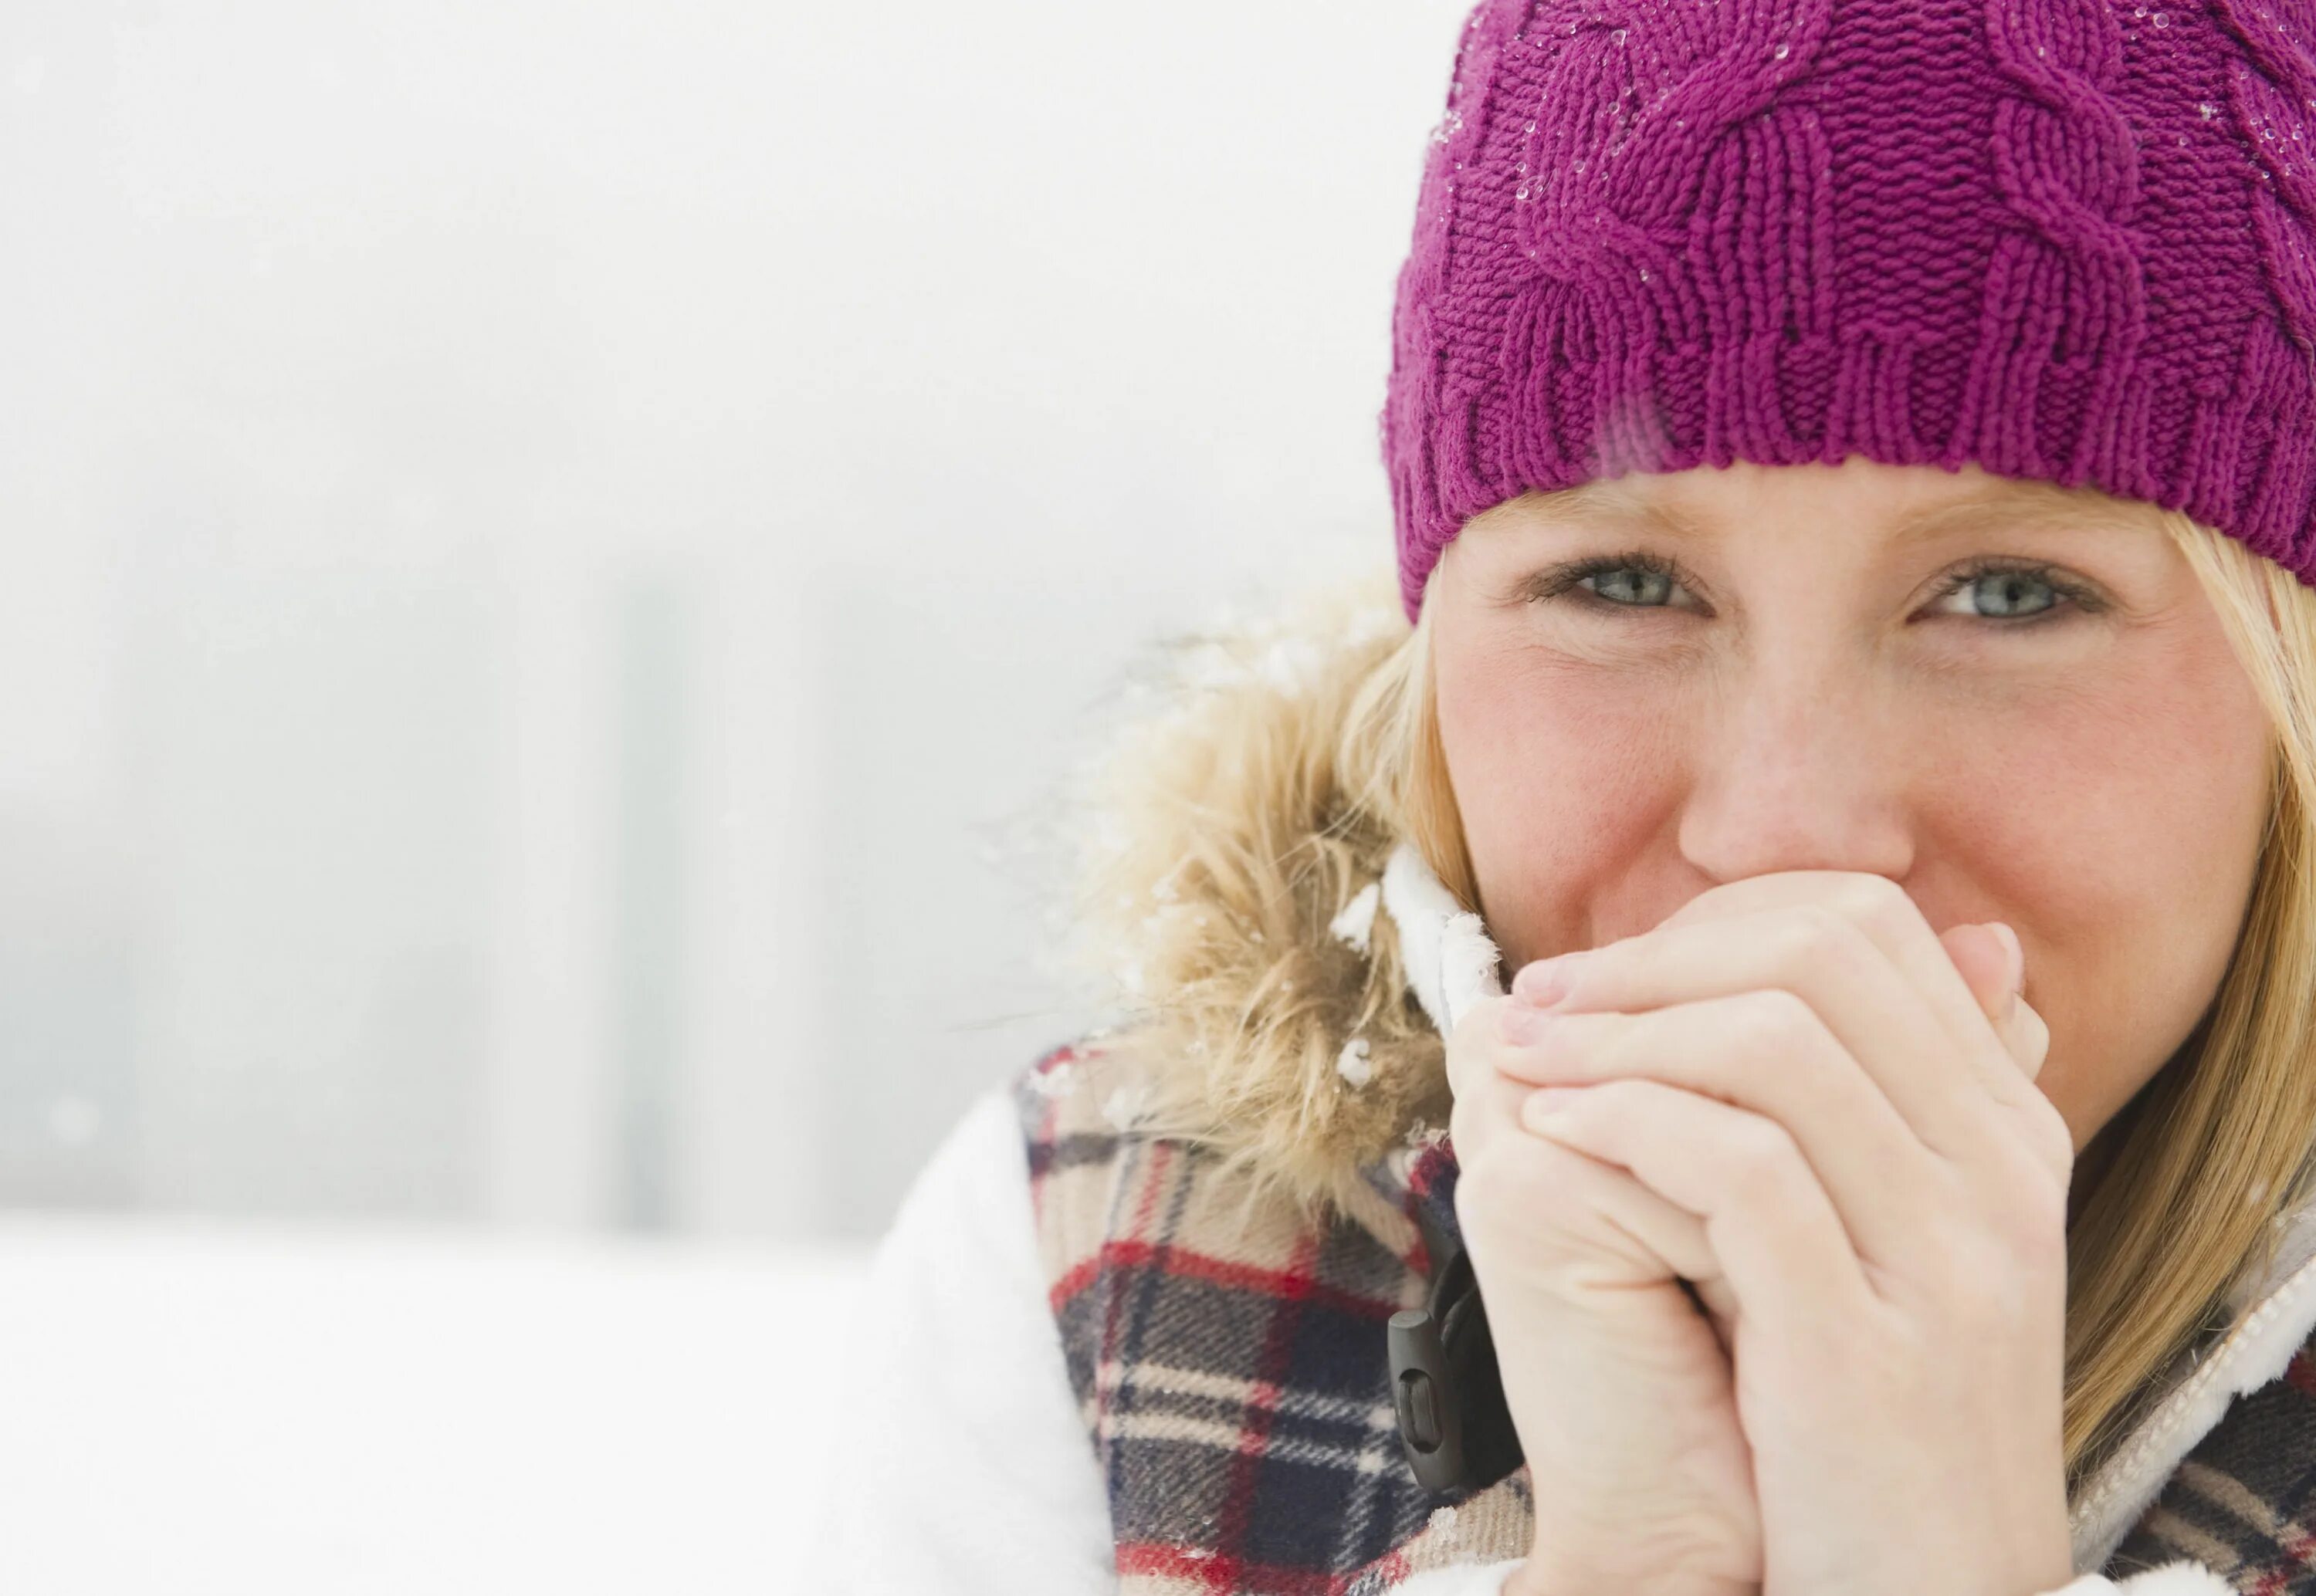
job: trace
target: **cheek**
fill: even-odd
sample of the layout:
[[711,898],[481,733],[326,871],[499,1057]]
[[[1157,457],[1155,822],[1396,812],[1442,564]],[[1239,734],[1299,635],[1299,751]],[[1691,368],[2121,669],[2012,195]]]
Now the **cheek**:
[[1533,650],[1442,655],[1437,664],[1441,739],[1488,922],[1508,958],[1505,968],[1593,940],[1590,926],[1551,918],[1555,906],[1581,906],[1609,914],[1645,837],[1661,823],[1664,794],[1673,791],[1681,761],[1660,718],[1635,714],[1632,687],[1609,671],[1559,667]]
[[2252,883],[2267,802],[2267,733],[2265,718],[2239,670],[2203,673],[2175,660],[2077,689],[2051,691],[1966,728],[1927,726],[1924,736],[1950,757],[1938,775],[1925,774],[1917,816],[1925,861],[1963,902],[1988,904],[2018,927],[2028,950],[2028,998],[2052,1029],[2052,1049],[2038,1083],[2073,1126],[2080,1146],[2168,1060],[2201,1018],[2226,970]]

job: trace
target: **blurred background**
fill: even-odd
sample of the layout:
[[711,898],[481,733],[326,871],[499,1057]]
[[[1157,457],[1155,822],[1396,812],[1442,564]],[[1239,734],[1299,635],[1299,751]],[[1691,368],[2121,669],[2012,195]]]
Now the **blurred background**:
[[0,1589],[49,1592],[562,1588],[776,1590],[820,1411],[809,1371],[908,1179],[972,1096],[1088,1024],[1039,963],[1054,791],[1154,639],[1391,555],[1389,491],[1376,453],[1394,284],[1467,5],[1441,0],[1188,0],[1160,13],[1040,0],[972,7],[664,0],[14,0],[0,11]]

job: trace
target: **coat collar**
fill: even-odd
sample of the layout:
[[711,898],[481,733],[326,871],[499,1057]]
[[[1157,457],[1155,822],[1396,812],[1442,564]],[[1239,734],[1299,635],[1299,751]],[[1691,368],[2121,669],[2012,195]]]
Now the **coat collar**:
[[[2316,1201],[2276,1219],[2284,1234],[2271,1267],[2256,1278],[2249,1277],[2230,1294],[2228,1323],[2187,1351],[2160,1378],[2132,1432],[2078,1492],[2070,1512],[2077,1569],[2100,1567],[2186,1456],[2214,1426],[2233,1400],[2278,1378],[2316,1327]],[[1410,991],[1444,1038],[1477,1003],[1503,993],[1499,949],[1477,914],[1463,909],[1414,847],[1402,842],[1392,855],[1381,884],[1381,905],[1396,925]],[[1448,1236],[1455,1236],[1453,1155],[1444,1139],[1435,1137],[1385,1158],[1365,1172],[1376,1187]]]
[[[1500,950],[1478,914],[1464,909],[1413,846],[1401,841],[1391,854],[1380,882],[1380,904],[1395,926],[1407,988],[1444,1042],[1463,1016],[1485,999],[1504,995]],[[1432,1233],[1453,1239],[1461,1236],[1453,1201],[1457,1166],[1444,1134],[1435,1131],[1365,1167],[1361,1172],[1369,1184]]]

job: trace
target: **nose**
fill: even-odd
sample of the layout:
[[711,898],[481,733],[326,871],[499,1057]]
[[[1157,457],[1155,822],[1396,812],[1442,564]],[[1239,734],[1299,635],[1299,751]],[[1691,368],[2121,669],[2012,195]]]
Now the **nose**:
[[1911,864],[1912,844],[1907,817],[1908,764],[1898,740],[1904,733],[1891,705],[1876,701],[1871,674],[1860,661],[1829,656],[1809,661],[1790,658],[1732,666],[1730,682],[1689,730],[1690,786],[1679,822],[1679,846],[1691,864],[1717,883],[1783,870],[1848,870],[1904,878]]

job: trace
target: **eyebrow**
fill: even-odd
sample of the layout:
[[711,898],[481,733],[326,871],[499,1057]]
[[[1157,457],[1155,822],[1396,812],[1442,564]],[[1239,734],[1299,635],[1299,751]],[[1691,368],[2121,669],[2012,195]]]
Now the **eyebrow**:
[[[1998,524],[2030,524],[2059,529],[2112,531],[2121,527],[2147,524],[2147,517],[2160,507],[2085,498],[2048,482],[2004,479],[2005,486],[1986,488],[1963,499],[1934,504],[1899,519],[1891,528],[1892,543],[1911,543]],[[1693,520],[1637,491],[1628,478],[1590,480],[1542,496],[1535,503],[1547,519],[1558,520],[1606,513],[1652,522],[1672,532],[1692,537],[1702,536],[1702,530]]]

